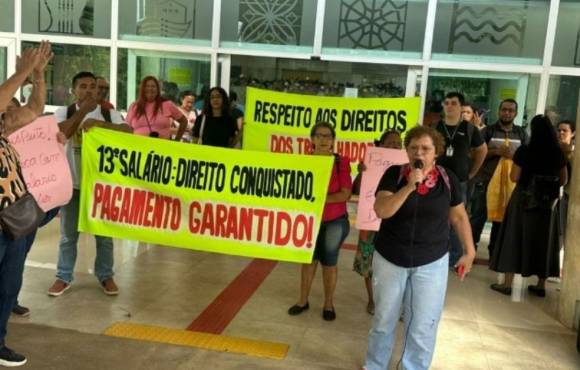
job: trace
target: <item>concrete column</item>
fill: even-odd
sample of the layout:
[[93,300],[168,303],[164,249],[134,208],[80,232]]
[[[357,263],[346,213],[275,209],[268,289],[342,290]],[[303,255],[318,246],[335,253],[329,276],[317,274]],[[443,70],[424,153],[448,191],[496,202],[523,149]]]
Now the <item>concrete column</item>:
[[567,328],[576,328],[578,324],[576,312],[580,312],[580,148],[576,148],[574,155],[568,212],[568,220],[567,229],[565,237],[565,253],[561,288],[558,312],[558,318]]

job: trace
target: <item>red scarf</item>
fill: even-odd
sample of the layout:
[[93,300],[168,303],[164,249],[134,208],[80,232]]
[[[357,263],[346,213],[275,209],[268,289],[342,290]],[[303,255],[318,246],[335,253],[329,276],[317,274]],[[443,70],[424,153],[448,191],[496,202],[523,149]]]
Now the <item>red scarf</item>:
[[[435,165],[427,174],[425,180],[417,186],[417,193],[421,195],[426,195],[431,189],[435,187],[438,181],[440,174]],[[411,170],[411,166],[406,166],[403,172],[404,178],[408,181]]]

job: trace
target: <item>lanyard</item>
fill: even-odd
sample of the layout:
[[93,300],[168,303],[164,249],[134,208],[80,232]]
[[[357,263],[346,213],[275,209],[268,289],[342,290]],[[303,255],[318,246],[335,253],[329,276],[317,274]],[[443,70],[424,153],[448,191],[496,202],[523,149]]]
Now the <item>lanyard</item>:
[[454,130],[452,135],[451,136],[447,128],[447,126],[444,121],[443,123],[443,126],[446,133],[447,138],[449,138],[450,144],[451,145],[456,134],[461,124],[461,121],[455,128],[455,130]]

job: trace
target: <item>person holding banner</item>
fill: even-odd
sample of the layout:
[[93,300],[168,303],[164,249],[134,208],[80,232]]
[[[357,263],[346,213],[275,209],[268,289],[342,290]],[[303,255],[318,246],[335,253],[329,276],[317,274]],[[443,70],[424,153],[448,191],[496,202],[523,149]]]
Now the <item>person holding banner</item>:
[[[24,50],[21,57],[17,59],[16,73],[0,86],[0,186],[2,190],[0,196],[0,218],[14,210],[19,213],[23,210],[16,206],[30,197],[22,172],[17,152],[7,139],[10,134],[32,122],[44,110],[45,88],[44,73],[46,66],[53,55],[49,43],[43,40],[38,48]],[[15,367],[23,365],[27,362],[26,357],[13,351],[5,345],[5,339],[7,332],[7,322],[13,309],[21,287],[25,260],[28,248],[26,236],[14,240],[10,235],[3,225],[0,235],[0,366]],[[22,83],[32,72],[33,78],[33,90],[27,105],[4,113],[11,98]],[[32,224],[23,226],[35,228],[39,225],[31,220]]]
[[205,145],[229,148],[235,146],[240,138],[240,131],[237,125],[236,118],[233,116],[228,96],[225,90],[220,87],[212,87],[209,91],[204,100],[202,115],[197,119],[193,131],[193,142]]
[[[26,106],[22,107],[18,99],[14,98],[10,102],[4,115],[2,124],[8,126],[13,126],[16,122],[27,123],[31,123],[44,112],[44,102],[46,91],[40,84],[36,84],[33,88],[31,92],[30,98]],[[19,304],[18,298],[17,298],[11,313],[21,317],[26,317],[30,315],[30,309]],[[56,207],[46,212],[44,220],[40,223],[39,228],[49,223],[58,213],[60,208]],[[34,242],[36,235],[36,231],[34,231],[26,236],[26,256],[27,256]],[[59,143],[64,146],[66,143],[66,136],[62,133],[58,131],[56,138]]]
[[333,153],[336,134],[333,126],[324,122],[315,124],[311,130],[311,139],[314,150],[313,154],[331,156],[335,158],[330,180],[325,206],[313,256],[312,263],[302,265],[301,274],[300,297],[298,303],[289,308],[288,315],[298,315],[309,308],[308,298],[319,261],[322,266],[324,293],[325,297],[322,314],[323,320],[332,321],[336,318],[333,301],[337,280],[337,263],[340,247],[347,236],[350,229],[346,203],[351,195],[352,184],[350,174],[350,163],[348,158]]
[[[124,121],[121,115],[117,111],[104,108],[97,103],[97,88],[95,75],[90,72],[79,72],[72,78],[72,92],[76,99],[75,103],[67,107],[61,107],[56,110],[54,115],[61,131],[69,140],[66,147],[66,153],[70,168],[73,181],[73,194],[69,203],[61,208],[61,237],[59,245],[59,255],[57,269],[56,280],[48,290],[48,296],[58,297],[70,288],[77,254],[79,208],[80,196],[82,132],[97,127],[131,133],[131,129]],[[99,236],[95,236],[97,250],[95,264],[95,273],[106,295],[118,295],[118,288],[113,279],[113,242],[111,238]]]
[[[367,230],[359,230],[359,239],[353,265],[353,270],[362,276],[364,279],[368,297],[367,310],[369,314],[374,315],[375,305],[374,305],[372,285],[372,258],[374,251],[374,240],[377,232]],[[395,130],[387,130],[381,136],[380,140],[375,140],[375,146],[385,148],[401,150],[402,146],[401,136],[399,132]],[[362,172],[366,171],[366,166],[361,162],[358,167],[359,173],[353,183],[353,194],[359,195],[362,177]]]
[[132,129],[134,134],[156,138],[171,139],[171,128],[174,120],[179,122],[179,127],[175,136],[175,141],[181,141],[183,135],[187,127],[188,122],[187,119],[175,105],[172,101],[166,99],[161,96],[159,80],[152,76],[147,76],[141,81],[138,100],[129,107],[127,115],[127,122]]
[[418,126],[407,132],[404,141],[410,164],[402,166],[392,166],[387,169],[378,185],[374,209],[378,217],[382,219],[375,243],[375,253],[373,257],[373,287],[376,307],[370,332],[365,366],[365,370],[384,370],[388,367],[395,341],[397,323],[404,305],[405,336],[401,361],[403,369],[429,369],[434,351],[438,325],[443,309],[448,277],[448,246],[450,224],[455,229],[466,249],[456,265],[460,278],[470,272],[475,255],[469,220],[465,210],[459,181],[453,173],[435,164],[435,158],[443,154],[445,145],[443,137],[434,129],[426,126]]

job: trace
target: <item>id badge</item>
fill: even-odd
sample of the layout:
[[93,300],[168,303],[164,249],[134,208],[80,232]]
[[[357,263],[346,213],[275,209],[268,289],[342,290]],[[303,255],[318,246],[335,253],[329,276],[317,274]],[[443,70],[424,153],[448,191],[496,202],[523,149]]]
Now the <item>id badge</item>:
[[454,153],[454,149],[453,146],[449,146],[448,148],[447,146],[446,152],[446,156],[448,157],[452,157]]

